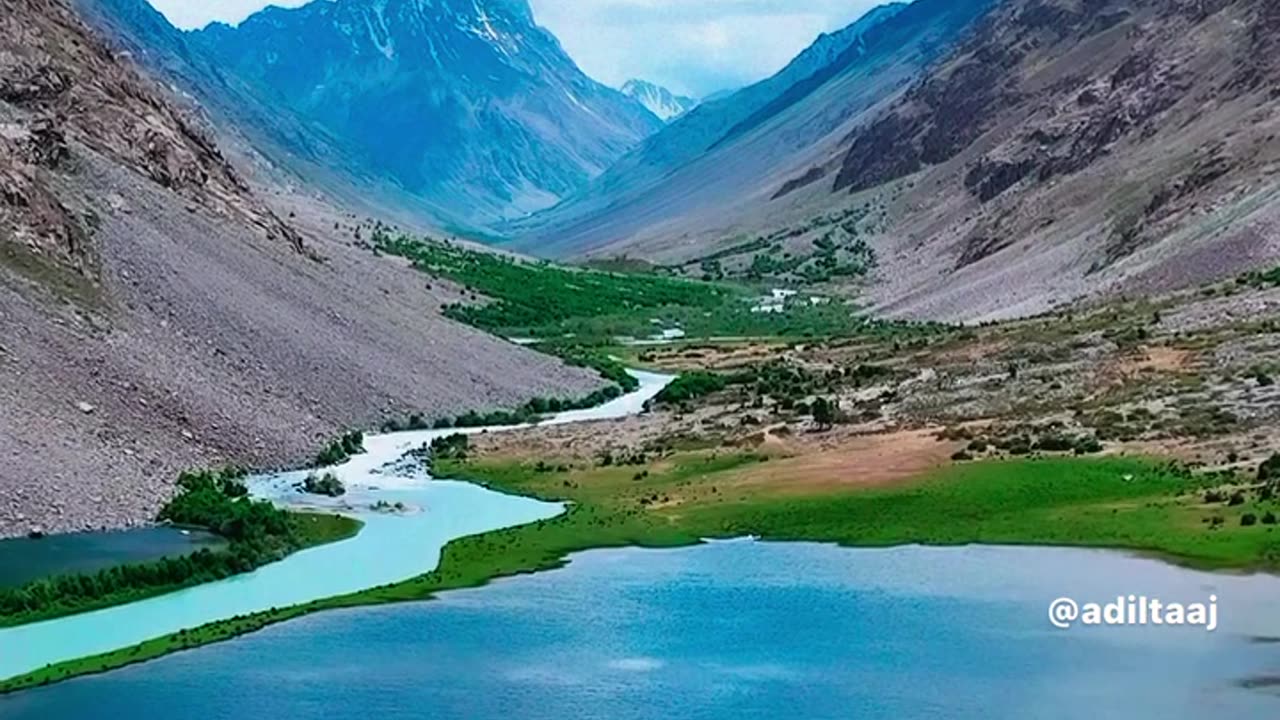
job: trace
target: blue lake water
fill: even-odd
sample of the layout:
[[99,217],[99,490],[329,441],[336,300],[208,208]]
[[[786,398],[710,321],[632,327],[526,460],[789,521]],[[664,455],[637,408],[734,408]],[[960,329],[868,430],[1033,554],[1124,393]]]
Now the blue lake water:
[[[836,718],[1070,720],[1280,717],[1280,696],[1240,687],[1240,681],[1280,671],[1280,645],[1258,639],[1280,637],[1280,579],[1193,573],[1150,560],[1094,551],[1018,548],[851,550],[817,545],[738,542],[667,551],[598,551],[578,555],[566,569],[448,594],[434,602],[333,612],[286,623],[249,636],[103,675],[0,698],[0,716],[10,720],[140,716],[176,719],[358,717],[486,720],[587,718],[644,719]],[[1061,631],[1048,625],[1046,606],[1059,595],[1104,600],[1122,593],[1145,593],[1168,601],[1199,602],[1212,592],[1220,597],[1221,629],[1092,628]]]
[[0,587],[13,587],[43,577],[91,572],[118,565],[156,560],[163,557],[185,555],[206,547],[213,549],[223,545],[224,541],[211,533],[200,531],[186,531],[170,527],[156,527],[118,532],[97,532],[50,536],[37,539],[23,538],[0,541]]

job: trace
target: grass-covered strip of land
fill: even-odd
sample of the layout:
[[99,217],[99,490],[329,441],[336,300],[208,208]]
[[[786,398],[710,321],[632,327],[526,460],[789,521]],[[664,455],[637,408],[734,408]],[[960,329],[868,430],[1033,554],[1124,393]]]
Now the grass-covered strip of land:
[[649,274],[614,273],[564,267],[547,262],[528,262],[493,253],[477,251],[448,243],[425,241],[403,235],[397,238],[376,237],[379,251],[409,258],[418,270],[450,279],[494,301],[483,305],[455,305],[446,310],[451,317],[496,333],[522,333],[532,337],[555,337],[563,334],[571,321],[594,318],[626,318],[665,307],[692,307],[710,310],[721,304],[729,291],[724,287]]
[[644,338],[662,327],[679,327],[690,337],[771,337],[806,338],[876,334],[911,336],[939,332],[938,326],[877,320],[864,316],[856,307],[832,297],[816,303],[799,296],[778,312],[759,312],[757,305],[764,287],[690,280],[652,272],[616,272],[570,267],[472,250],[456,244],[381,233],[374,238],[378,251],[407,258],[421,271],[453,281],[493,301],[486,304],[456,304],[445,309],[448,316],[497,334],[555,341],[541,349],[570,357],[607,344],[620,336]]
[[743,470],[772,459],[758,454],[697,451],[679,454],[644,467],[607,465],[554,472],[551,465],[480,459],[444,465],[439,471],[508,491],[574,502],[626,536],[651,537],[664,544],[674,535],[698,537],[759,536],[766,539],[829,541],[854,546],[989,544],[1020,544],[1116,548],[1158,554],[1188,565],[1205,568],[1271,569],[1280,567],[1280,531],[1262,520],[1280,511],[1274,484],[1223,474],[1195,474],[1182,466],[1137,459],[1046,457],[950,465],[916,481],[891,488],[866,489],[837,485],[801,491],[783,484],[740,484]]
[[128,603],[248,572],[304,548],[351,537],[359,531],[360,522],[343,516],[287,512],[267,502],[250,500],[239,471],[185,473],[179,480],[180,492],[162,511],[159,519],[188,527],[206,528],[228,540],[228,546],[217,550],[203,549],[187,556],[165,558],[152,562],[115,566],[95,573],[44,578],[13,588],[0,590],[0,627],[15,626]]
[[1280,538],[1273,525],[1247,521],[1270,512],[1275,501],[1266,484],[1214,475],[1194,475],[1181,466],[1124,458],[1038,458],[951,465],[918,480],[893,487],[873,489],[836,485],[802,493],[786,486],[743,484],[744,474],[772,460],[760,454],[691,451],[670,456],[644,467],[486,458],[436,460],[438,473],[480,482],[500,490],[572,502],[569,511],[554,519],[455,541],[446,547],[438,569],[409,581],[303,605],[213,623],[100,656],[67,662],[0,683],[2,693],[102,671],[222,640],[312,612],[345,607],[427,599],[441,591],[481,585],[492,579],[560,567],[573,552],[602,547],[667,547],[697,543],[701,538],[752,535],[774,540],[835,542],[850,546],[889,546],[915,543],[945,545],[976,543],[1057,545],[1125,549],[1160,555],[1188,565],[1206,568],[1274,569],[1280,566]]

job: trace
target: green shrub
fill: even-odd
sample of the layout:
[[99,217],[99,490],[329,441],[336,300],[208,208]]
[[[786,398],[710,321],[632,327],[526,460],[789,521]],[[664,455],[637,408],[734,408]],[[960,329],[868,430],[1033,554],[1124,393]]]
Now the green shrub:
[[838,419],[839,411],[838,405],[834,402],[822,397],[817,397],[813,403],[811,409],[811,413],[814,420],[817,425],[822,428],[829,428],[833,426]]
[[1280,453],[1276,453],[1260,464],[1257,474],[1257,479],[1264,482],[1272,480],[1280,479]]
[[1073,448],[1075,454],[1080,455],[1094,454],[1102,452],[1104,448],[1103,445],[1096,436],[1090,435],[1088,436],[1082,436],[1076,439]]
[[347,433],[327,445],[316,457],[315,466],[321,468],[341,464],[349,460],[352,456],[365,453],[365,449],[363,444],[364,438],[363,432],[356,430]]
[[469,436],[460,433],[437,438],[430,443],[430,452],[433,459],[455,459],[459,460],[466,459],[469,453]]
[[332,473],[326,473],[322,476],[311,474],[305,478],[301,489],[308,494],[335,497],[345,495],[346,489],[343,483]]
[[711,372],[699,370],[682,374],[665,387],[655,398],[657,402],[667,404],[676,404],[693,400],[723,390],[728,384],[728,380],[725,376]]

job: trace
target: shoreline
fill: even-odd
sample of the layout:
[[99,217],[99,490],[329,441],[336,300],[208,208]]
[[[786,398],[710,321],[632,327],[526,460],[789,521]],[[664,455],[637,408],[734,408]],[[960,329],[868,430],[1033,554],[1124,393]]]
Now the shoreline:
[[1069,549],[1121,554],[1160,562],[1187,571],[1238,576],[1277,575],[1276,568],[1202,565],[1191,558],[1139,548],[1082,544],[998,542],[854,544],[831,540],[756,536],[732,536],[673,539],[641,539],[625,543],[607,543],[585,546],[540,558],[537,562],[475,577],[452,567],[454,543],[481,539],[531,527],[526,525],[458,539],[446,547],[438,568],[422,576],[405,581],[291,607],[220,620],[192,629],[170,634],[119,650],[64,662],[23,675],[0,681],[0,697],[81,677],[105,673],[248,635],[278,624],[329,611],[434,600],[446,592],[484,587],[496,581],[555,570],[568,566],[576,555],[602,550],[619,549],[659,550],[693,547],[716,542],[747,541],[772,544],[814,544],[850,550],[885,550],[901,548],[945,549],[975,547],[1029,549]]
[[[734,472],[772,468],[770,457],[723,449],[711,454],[688,450],[652,465],[602,467],[589,460],[554,470],[532,468],[535,458],[437,462],[435,476],[520,499],[560,504],[560,514],[524,524],[454,537],[442,546],[435,568],[398,581],[207,622],[106,652],[69,659],[0,681],[0,695],[85,675],[99,673],[251,633],[268,626],[326,610],[426,600],[450,590],[482,586],[494,580],[564,567],[576,553],[605,548],[670,548],[752,536],[763,542],[813,542],[852,548],[999,546],[1084,548],[1133,554],[1191,570],[1251,574],[1274,574],[1277,565],[1258,550],[1258,536],[1241,533],[1228,522],[1223,532],[1198,535],[1199,525],[1164,527],[1202,487],[1190,475],[1180,476],[1154,459],[1053,457],[1025,460],[990,460],[946,466],[956,495],[941,503],[918,491],[929,479],[928,474],[891,488],[831,489],[809,496],[757,494],[733,483]],[[418,430],[369,436],[370,452],[331,469],[349,488],[391,492],[408,487],[406,478],[384,470],[388,461],[441,435],[499,433],[514,429],[631,416],[674,377],[647,373],[645,388],[593,409],[565,412],[543,422],[510,426]],[[986,496],[968,486],[992,472],[1022,488],[1040,483],[1062,495],[1057,505],[1036,505],[1036,498],[1007,494],[1011,484]],[[1088,502],[1100,499],[1125,509],[1120,522],[1112,521],[1113,506],[1105,503],[1106,516]],[[267,487],[288,488],[290,472],[261,478]],[[1088,494],[1097,483],[1106,486],[1098,498]]]
[[[694,546],[710,542],[741,540],[748,537],[762,543],[817,543],[855,550],[905,547],[946,548],[973,547],[1069,548],[1124,553],[1192,571],[1238,575],[1275,574],[1276,568],[1263,563],[1231,564],[1154,548],[1085,538],[1074,541],[1025,540],[983,540],[875,542],[833,538],[817,531],[809,538],[780,530],[702,532],[638,520],[618,523],[615,513],[562,497],[568,510],[548,519],[455,539],[445,545],[435,569],[410,579],[296,605],[216,621],[106,653],[70,660],[0,681],[0,695],[116,669],[249,634],[272,625],[329,610],[431,600],[451,590],[481,587],[496,580],[562,568],[572,561],[573,555],[594,550],[624,548],[661,549]],[[508,495],[514,488],[500,481],[486,482],[478,476],[456,480]],[[547,501],[536,493],[515,496]],[[468,475],[451,468],[450,475]]]

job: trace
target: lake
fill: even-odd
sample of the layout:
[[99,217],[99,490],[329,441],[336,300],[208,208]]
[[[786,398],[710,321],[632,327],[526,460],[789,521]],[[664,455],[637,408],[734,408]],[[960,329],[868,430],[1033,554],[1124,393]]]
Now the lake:
[[38,578],[58,575],[88,573],[117,565],[157,560],[163,557],[186,555],[203,548],[216,549],[225,543],[216,535],[202,531],[187,531],[169,527],[154,527],[128,531],[80,533],[33,538],[0,540],[0,587],[14,587]]
[[[141,716],[191,720],[365,716],[386,719],[546,720],[567,718],[654,719],[832,718],[1071,720],[1280,717],[1280,697],[1240,686],[1242,681],[1280,671],[1279,578],[1205,574],[1116,553],[1066,549],[977,547],[940,549],[853,550],[813,544],[777,544],[742,541],[675,550],[614,550],[583,553],[562,570],[500,581],[488,587],[451,592],[438,601],[325,613],[272,627],[259,633],[111,673],[0,698],[0,716],[10,720]],[[1192,628],[1052,628],[1045,612],[1059,595],[1101,601],[1129,592],[1187,603],[1218,595],[1223,626],[1214,633]]]

